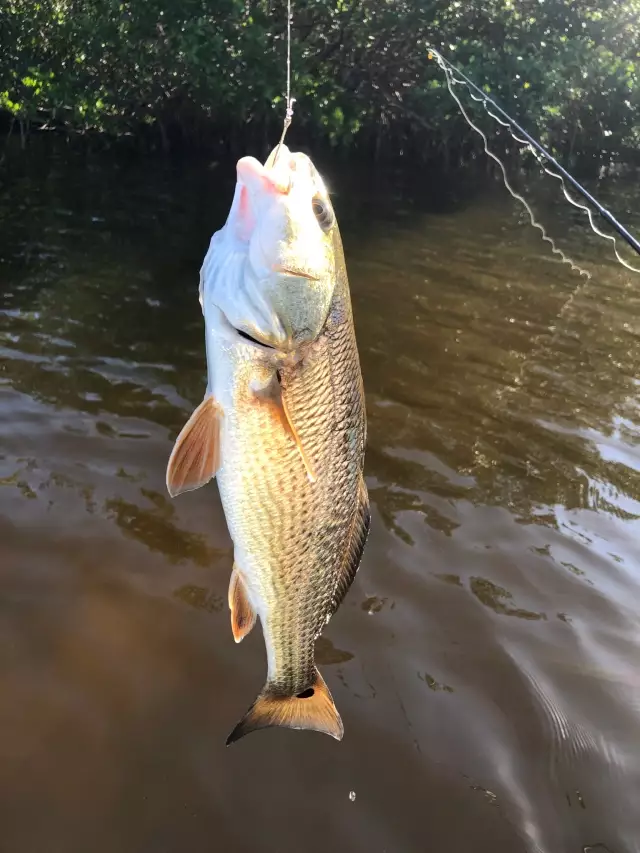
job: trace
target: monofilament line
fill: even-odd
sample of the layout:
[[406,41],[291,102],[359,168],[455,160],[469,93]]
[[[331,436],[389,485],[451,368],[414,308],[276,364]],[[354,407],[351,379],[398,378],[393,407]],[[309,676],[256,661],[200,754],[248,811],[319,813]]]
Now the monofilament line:
[[[432,47],[428,47],[429,57],[435,56],[439,66],[444,70],[449,90],[457,102],[449,84],[451,74],[451,81],[465,86],[473,100],[481,103],[488,115],[508,129],[515,141],[528,146],[546,173],[560,181],[565,198],[573,205],[586,213],[593,232],[613,243],[614,252],[618,261],[630,271],[640,273],[640,269],[633,266],[621,257],[618,251],[616,238],[606,234],[595,226],[593,210],[577,202],[569,195],[565,183],[565,179],[582,195],[636,252],[640,255],[640,242],[605,208],[566,171],[548,151],[509,116],[502,108],[477,86],[461,71],[454,66]],[[490,109],[490,105],[508,120],[504,122]],[[541,156],[555,168],[554,172],[542,161]],[[516,131],[525,138],[516,135]],[[474,94],[474,90],[478,93],[479,97]],[[446,73],[448,68],[450,75]]]
[[498,164],[501,171],[504,185],[513,198],[521,203],[525,209],[529,217],[531,225],[541,232],[542,239],[550,244],[553,253],[559,256],[563,263],[569,264],[572,270],[578,272],[588,279],[591,277],[590,273],[577,265],[560,249],[556,245],[554,241],[547,233],[544,227],[535,219],[532,209],[524,198],[513,189],[508,179],[505,167],[502,162],[488,147],[488,140],[484,132],[471,120],[458,96],[453,90],[453,85],[464,82],[457,79],[442,60],[437,51],[431,50],[444,74],[447,87],[450,94],[455,101],[462,115],[468,124],[482,139],[485,153]]
[[572,198],[567,189],[564,177],[551,170],[546,164],[543,158],[529,141],[518,136],[509,122],[504,121],[489,108],[486,98],[476,96],[465,81],[454,80],[458,83],[461,83],[467,87],[470,97],[475,101],[481,103],[487,114],[502,126],[506,128],[514,140],[529,150],[545,173],[559,181],[564,195],[567,201],[587,215],[591,229],[597,235],[612,242],[614,252],[620,264],[635,273],[640,273],[640,269],[632,265],[621,256],[618,250],[616,238],[611,235],[605,233],[596,226],[592,209]]
[[291,0],[287,0],[287,42],[286,65],[286,112],[281,136],[274,160],[274,165],[277,160],[288,129],[291,124],[293,113],[293,105],[295,101],[291,95],[291,35],[292,9]]

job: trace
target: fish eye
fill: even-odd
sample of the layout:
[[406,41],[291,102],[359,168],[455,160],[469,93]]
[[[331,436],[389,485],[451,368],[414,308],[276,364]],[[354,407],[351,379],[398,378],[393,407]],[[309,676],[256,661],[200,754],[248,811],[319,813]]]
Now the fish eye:
[[327,233],[333,225],[335,221],[334,215],[330,205],[318,196],[315,196],[312,201],[312,208],[315,216],[323,232]]

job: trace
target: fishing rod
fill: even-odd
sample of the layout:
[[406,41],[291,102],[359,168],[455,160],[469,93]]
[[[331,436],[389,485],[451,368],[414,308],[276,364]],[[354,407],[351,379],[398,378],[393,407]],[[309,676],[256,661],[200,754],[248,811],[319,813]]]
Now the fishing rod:
[[534,149],[548,160],[553,166],[598,212],[640,256],[640,242],[563,167],[547,150],[513,119],[491,98],[460,70],[446,59],[435,48],[428,46],[428,52],[436,57],[440,63],[454,73],[472,90],[478,93],[484,104],[490,103],[524,139]]

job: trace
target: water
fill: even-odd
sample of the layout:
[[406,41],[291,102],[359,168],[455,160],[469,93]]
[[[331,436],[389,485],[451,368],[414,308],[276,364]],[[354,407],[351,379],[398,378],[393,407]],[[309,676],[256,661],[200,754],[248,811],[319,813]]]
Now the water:
[[[320,735],[276,730],[256,734],[227,750],[224,739],[264,681],[264,652],[259,630],[236,647],[231,636],[226,600],[232,553],[215,485],[170,501],[163,480],[172,442],[205,387],[202,324],[196,291],[198,270],[212,231],[222,223],[231,194],[228,169],[98,159],[67,163],[61,156],[18,163],[0,195],[0,816],[2,853],[136,853],[306,851],[493,853],[628,853],[640,850],[640,673],[639,280],[612,262],[607,246],[586,237],[578,214],[540,197],[537,210],[558,237],[595,275],[587,283],[553,258],[504,191],[457,192],[446,183],[413,196],[391,177],[383,186],[331,173],[346,248],[370,419],[366,472],[374,526],[356,582],[319,644],[318,659],[346,725],[342,744]],[[608,198],[630,228],[640,226],[632,198],[611,187]]]

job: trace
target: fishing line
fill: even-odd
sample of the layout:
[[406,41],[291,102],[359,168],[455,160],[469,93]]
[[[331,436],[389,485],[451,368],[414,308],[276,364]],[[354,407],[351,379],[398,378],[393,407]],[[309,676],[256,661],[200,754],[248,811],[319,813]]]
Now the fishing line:
[[504,184],[511,196],[522,204],[527,212],[531,225],[541,231],[542,239],[550,244],[552,251],[560,257],[563,263],[570,265],[572,270],[578,272],[587,278],[591,277],[589,272],[576,265],[561,249],[557,248],[555,242],[547,233],[544,227],[535,219],[532,209],[524,198],[512,188],[507,176],[506,169],[501,160],[489,149],[487,136],[470,118],[458,96],[453,90],[452,85],[458,82],[449,70],[443,62],[440,67],[444,70],[448,91],[457,104],[463,116],[471,128],[482,137],[485,153],[498,164],[501,170]]
[[292,12],[292,5],[291,0],[287,0],[287,42],[286,65],[286,111],[284,120],[282,133],[279,141],[274,159],[274,166],[277,160],[288,129],[290,127],[293,115],[293,105],[296,101],[291,95],[291,34]]
[[[438,64],[445,74],[448,91],[456,102],[469,126],[483,137],[485,152],[500,165],[505,184],[510,193],[527,207],[530,217],[531,213],[524,199],[513,193],[506,179],[505,169],[500,161],[488,149],[485,134],[471,122],[459,99],[452,89],[452,84],[465,85],[474,101],[481,103],[488,115],[501,125],[507,127],[513,139],[517,142],[528,147],[546,173],[560,181],[564,195],[567,201],[587,214],[590,226],[595,234],[612,242],[617,260],[626,268],[633,272],[640,273],[640,269],[631,265],[619,254],[616,238],[603,232],[595,225],[592,209],[577,202],[570,196],[564,183],[565,179],[593,205],[599,213],[638,254],[640,254],[640,243],[626,228],[562,167],[550,153],[507,114],[496,102],[480,89],[462,72],[445,59],[435,48],[428,47],[429,57],[434,56]],[[540,158],[542,155],[558,172],[551,171]],[[504,121],[489,109],[489,104],[507,120]],[[514,130],[521,134],[523,138],[517,137]],[[571,268],[578,269],[573,263]],[[585,274],[585,270],[580,270],[581,274]],[[474,92],[480,93],[478,98]]]
[[[575,201],[568,193],[562,177],[549,169],[539,155],[541,151],[564,174],[565,170],[540,146],[488,97],[436,51],[430,48],[430,54],[434,55],[444,73],[448,90],[469,125],[483,140],[485,153],[499,165],[506,188],[514,198],[521,202],[527,211],[532,224],[539,229],[544,240],[550,243],[553,251],[588,280],[592,277],[587,271],[578,267],[563,253],[555,248],[554,242],[547,236],[543,227],[537,223],[530,208],[525,199],[513,190],[508,181],[504,164],[488,148],[488,141],[485,133],[471,121],[459,98],[453,90],[453,84],[465,85],[474,101],[481,102],[487,114],[503,127],[507,127],[515,142],[529,148],[546,173],[560,180],[565,196],[570,203],[587,213],[590,224],[595,233],[613,241],[616,256],[623,266],[635,272],[640,272],[621,258],[617,250],[615,238],[601,232],[594,224],[592,211],[587,207]],[[522,361],[511,381],[497,390],[496,401],[503,405],[505,395],[512,394],[523,387],[525,371],[531,358],[535,355],[544,333],[534,336],[532,350]],[[559,332],[558,321],[565,316],[579,294],[587,286],[585,281],[574,289],[563,303],[550,329],[552,343]],[[607,220],[612,222],[625,239],[630,238],[630,245],[634,247],[634,238],[598,203],[594,200],[595,205]],[[477,461],[473,471],[480,463],[481,451],[480,440],[476,439],[473,444],[472,452]],[[567,173],[570,181],[582,191],[586,198],[591,199],[588,193]],[[488,104],[494,106],[509,121],[504,121],[489,108]],[[526,138],[522,139],[514,133],[514,126]],[[480,93],[480,97],[475,96],[472,87]]]
[[616,241],[614,237],[603,232],[596,226],[593,216],[593,212],[589,207],[578,202],[569,194],[563,177],[550,169],[545,163],[541,155],[531,144],[527,139],[522,139],[516,135],[512,126],[509,122],[503,120],[489,109],[485,98],[476,96],[463,80],[454,80],[454,82],[467,86],[471,98],[475,101],[481,103],[487,114],[503,127],[507,128],[513,140],[524,146],[534,157],[543,171],[560,182],[563,193],[567,201],[580,210],[587,214],[591,228],[597,235],[612,242],[614,252],[619,262],[632,272],[640,273],[640,269],[635,268],[630,264],[619,254]]

